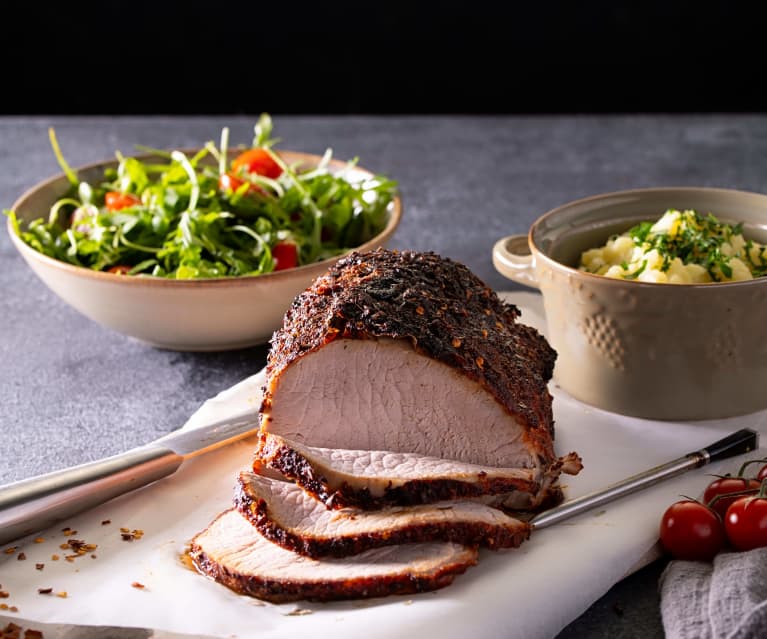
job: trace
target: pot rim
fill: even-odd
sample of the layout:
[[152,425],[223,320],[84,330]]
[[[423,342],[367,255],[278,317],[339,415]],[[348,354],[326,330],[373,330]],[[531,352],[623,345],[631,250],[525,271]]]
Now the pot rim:
[[[638,196],[668,192],[682,192],[754,197],[764,200],[766,214],[767,212],[767,194],[739,189],[716,187],[672,186],[646,187],[607,192],[588,196],[567,202],[547,211],[534,221],[527,234],[529,248],[535,260],[541,259],[551,268],[577,278],[582,278],[586,281],[600,282],[607,286],[631,286],[635,288],[656,288],[669,289],[669,282],[648,282],[613,278],[583,271],[558,261],[546,254],[534,241],[534,235],[541,226],[566,210],[615,197]],[[712,289],[732,288],[750,286],[766,285],[767,276],[751,279],[727,282],[685,283],[672,284],[671,288],[696,289]]]

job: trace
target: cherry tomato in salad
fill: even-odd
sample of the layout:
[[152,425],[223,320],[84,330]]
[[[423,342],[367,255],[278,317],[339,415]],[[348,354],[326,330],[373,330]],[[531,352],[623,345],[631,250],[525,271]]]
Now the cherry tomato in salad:
[[686,499],[675,503],[668,507],[662,517],[660,527],[660,540],[664,549],[676,559],[705,561],[709,561],[725,546],[725,532],[722,520],[716,512],[704,504],[694,500]]
[[229,191],[227,190],[236,191],[245,181],[241,179],[230,173],[225,173],[220,175],[218,184],[219,190],[224,191]]
[[[757,492],[760,487],[761,483],[755,479],[742,477],[726,476],[717,479],[709,484],[704,493],[702,501],[716,511],[724,520],[728,507],[743,495],[725,496],[729,494],[750,490]],[[712,502],[717,496],[719,498]]]
[[[241,187],[247,181],[230,173],[224,173],[219,178],[218,187],[220,191],[235,191]],[[247,189],[247,193],[263,193],[263,190],[257,184],[250,184]]]
[[105,196],[105,204],[107,209],[111,211],[117,211],[140,204],[141,202],[139,197],[130,193],[123,193],[116,191],[108,191]]
[[287,241],[279,241],[271,250],[275,264],[274,269],[275,271],[293,268],[298,265],[298,248],[295,243]]
[[282,169],[274,160],[267,150],[256,148],[245,151],[236,157],[232,162],[232,169],[237,172],[243,169],[249,173],[253,173],[274,179],[278,177],[282,174]]
[[735,501],[728,509],[725,520],[725,528],[728,539],[734,548],[744,551],[767,546],[767,497],[763,496],[764,489],[758,496],[744,496]]
[[131,269],[131,266],[121,265],[116,265],[109,268],[107,272],[120,275],[127,275]]

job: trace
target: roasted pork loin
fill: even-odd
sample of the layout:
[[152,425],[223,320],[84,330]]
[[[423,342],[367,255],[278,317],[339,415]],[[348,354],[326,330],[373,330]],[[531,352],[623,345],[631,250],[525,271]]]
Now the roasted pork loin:
[[414,543],[387,546],[342,559],[332,558],[317,560],[297,555],[267,540],[237,511],[231,510],[223,513],[192,540],[190,552],[191,558],[198,570],[237,592],[277,603],[301,600],[324,601],[375,597],[429,591],[448,586],[457,575],[477,563],[478,549],[448,542]]
[[359,553],[372,548],[395,544],[429,541],[448,541],[469,545],[479,545],[493,549],[518,547],[529,535],[529,525],[504,513],[500,510],[475,501],[445,501],[427,505],[384,508],[372,511],[353,509],[329,510],[295,484],[263,477],[249,472],[241,472],[234,496],[235,506],[263,536],[289,550],[311,557],[335,556],[342,557]]
[[519,309],[504,302],[463,265],[433,254],[382,250],[346,256],[296,298],[272,340],[260,416],[260,440],[254,459],[254,473],[242,471],[235,490],[235,509],[225,512],[193,540],[191,555],[198,569],[238,592],[277,602],[304,599],[333,600],[410,593],[441,588],[477,561],[477,547],[513,548],[529,537],[531,525],[503,510],[536,511],[562,501],[559,474],[580,472],[582,462],[576,453],[555,456],[552,400],[548,387],[557,354],[536,330],[517,322]]
[[555,465],[566,471],[554,453],[552,399],[547,387],[557,354],[534,328],[518,323],[519,308],[505,303],[463,265],[431,253],[380,251],[349,254],[294,300],[273,340],[267,363],[267,378],[261,410],[261,430],[298,443],[315,447],[411,453],[484,466],[533,469],[542,477]]
[[[266,467],[295,482],[327,507],[334,509],[352,507],[370,510],[387,506],[424,504],[453,499],[484,498],[486,503],[505,504],[507,508],[523,510],[539,506],[535,499],[544,499],[547,494],[540,473],[531,468],[498,468],[403,452],[336,449],[305,446],[265,432],[261,437],[255,456],[255,471],[260,472]],[[576,472],[577,456],[573,454],[566,458],[570,472]],[[556,466],[548,473],[552,480],[558,475]],[[549,495],[548,501],[557,500]]]

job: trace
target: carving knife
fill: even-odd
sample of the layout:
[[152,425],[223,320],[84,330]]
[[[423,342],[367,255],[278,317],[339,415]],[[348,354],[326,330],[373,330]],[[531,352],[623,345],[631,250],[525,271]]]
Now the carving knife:
[[0,545],[41,530],[59,521],[174,473],[186,459],[217,449],[254,433],[258,427],[256,414],[252,411],[233,416],[198,428],[175,431],[148,444],[111,457],[16,482],[0,487]]

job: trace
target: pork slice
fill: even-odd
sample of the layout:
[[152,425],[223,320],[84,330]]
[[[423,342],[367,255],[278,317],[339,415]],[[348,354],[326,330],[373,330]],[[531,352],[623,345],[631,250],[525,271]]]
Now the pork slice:
[[334,556],[343,557],[381,546],[424,541],[447,541],[470,545],[482,545],[492,549],[517,547],[529,537],[530,525],[477,501],[444,501],[429,505],[384,508],[376,511],[366,511],[355,509],[329,510],[294,483],[280,481],[243,471],[239,476],[234,498],[235,507],[268,539],[293,552],[312,557]]
[[230,510],[220,515],[192,540],[190,554],[197,569],[238,593],[278,603],[301,600],[323,601],[377,597],[398,594],[409,594],[439,589],[451,584],[455,577],[478,562],[478,549],[448,542],[415,543],[371,549],[353,557],[317,560],[295,554],[267,540],[238,511]]
[[522,507],[533,504],[542,486],[541,473],[529,468],[498,468],[421,455],[414,453],[337,449],[307,446],[267,433],[261,436],[254,463],[256,471],[264,466],[277,471],[332,509],[352,507],[368,510],[381,508],[387,505],[405,505],[424,504],[453,499],[503,495],[503,502]]
[[552,398],[547,389],[557,354],[536,330],[517,322],[518,308],[504,303],[465,266],[435,254],[381,250],[346,256],[295,299],[273,339],[267,363],[267,380],[260,412],[262,432],[272,433],[298,443],[316,447],[402,452],[504,468],[515,467],[543,470],[554,463]]

